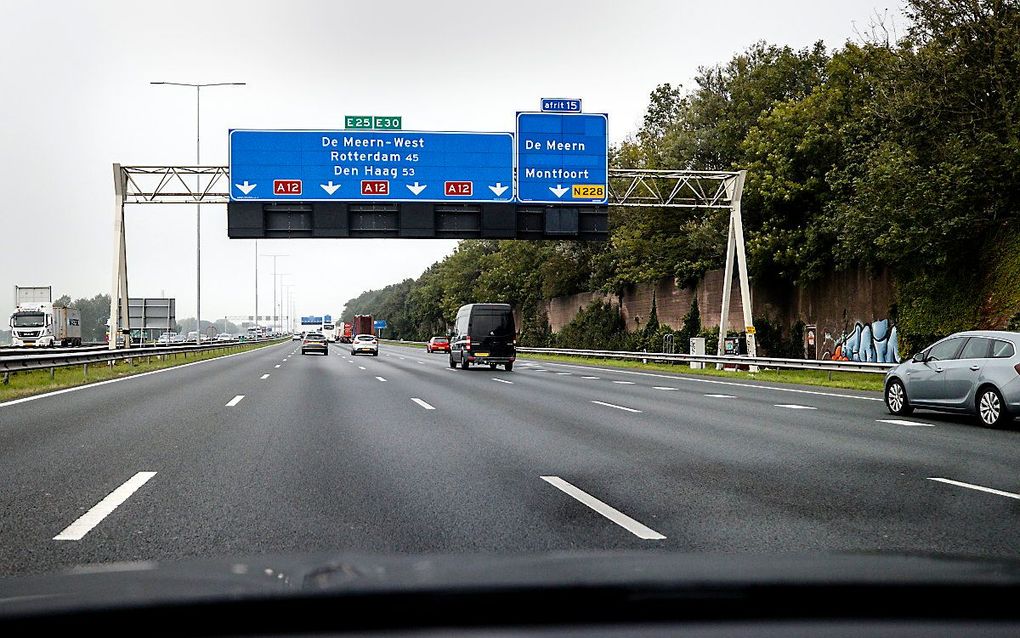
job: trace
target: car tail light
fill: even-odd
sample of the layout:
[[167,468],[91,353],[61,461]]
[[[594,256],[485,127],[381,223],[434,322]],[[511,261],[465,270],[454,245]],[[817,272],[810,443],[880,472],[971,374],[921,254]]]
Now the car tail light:
[[1018,364],[1014,366],[1014,368],[1019,375],[1020,373],[1020,364]]
[[469,350],[471,349],[472,345],[471,337],[467,335],[466,340],[466,349]]

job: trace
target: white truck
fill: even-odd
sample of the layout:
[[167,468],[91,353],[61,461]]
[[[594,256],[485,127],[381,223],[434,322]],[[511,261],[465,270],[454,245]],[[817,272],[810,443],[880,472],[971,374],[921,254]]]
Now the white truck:
[[51,287],[15,287],[16,309],[10,319],[13,345],[18,347],[33,346],[81,346],[81,329],[80,314],[77,309],[63,306],[55,306],[51,301]]
[[336,324],[329,322],[323,322],[321,331],[325,336],[327,342],[336,342],[338,337],[337,335]]

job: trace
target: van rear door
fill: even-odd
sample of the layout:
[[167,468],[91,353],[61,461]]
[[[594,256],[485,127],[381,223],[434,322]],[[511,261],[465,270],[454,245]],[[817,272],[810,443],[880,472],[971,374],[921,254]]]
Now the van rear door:
[[515,328],[513,316],[510,309],[476,307],[472,310],[469,330],[472,340],[472,352],[478,355],[496,358],[505,357],[512,357],[516,354],[513,343],[515,336]]

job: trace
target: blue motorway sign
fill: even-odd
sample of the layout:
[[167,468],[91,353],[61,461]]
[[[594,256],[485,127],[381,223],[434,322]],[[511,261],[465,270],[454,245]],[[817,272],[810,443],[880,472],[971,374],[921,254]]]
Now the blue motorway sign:
[[375,320],[374,323],[374,328],[377,329],[385,329],[387,326],[387,321],[385,320]]
[[518,113],[516,148],[517,180],[517,199],[522,202],[535,203],[576,203],[603,204],[608,202],[608,157],[607,116],[599,114]]
[[323,321],[323,317],[319,316],[301,316],[301,325],[321,325]]
[[559,98],[541,98],[541,111],[546,112],[557,112],[580,113],[582,109],[580,99]]
[[509,133],[483,133],[384,131],[310,131],[232,130],[229,136],[230,201],[351,201],[508,202],[513,200],[513,136]]
[[323,316],[323,322],[326,323],[332,323],[332,319],[331,315],[327,314]]

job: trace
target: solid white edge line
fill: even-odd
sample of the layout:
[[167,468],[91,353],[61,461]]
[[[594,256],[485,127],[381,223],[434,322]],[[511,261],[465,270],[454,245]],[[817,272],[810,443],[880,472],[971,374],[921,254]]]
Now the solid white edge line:
[[156,474],[156,472],[138,472],[124,483],[118,487],[53,538],[53,540],[68,540],[75,541],[80,540],[119,506],[123,503],[136,491]]
[[540,478],[633,534],[641,539],[650,540],[665,540],[665,536],[648,527],[557,476],[541,476]]
[[508,380],[497,378],[492,378],[492,380],[498,382],[506,384],[513,384],[513,382]]
[[237,395],[227,403],[224,407],[233,407],[240,403],[246,395]]
[[181,369],[197,365],[220,361],[227,358],[253,353],[265,349],[263,347],[204,360],[192,362],[117,378],[82,385],[16,399],[0,403],[0,408],[36,400],[116,383]]
[[264,380],[268,378],[269,378],[270,374],[268,373],[264,374],[260,377],[260,380]]
[[627,407],[609,403],[595,400],[592,400],[591,403],[617,409],[634,413],[640,413],[643,411],[636,409]]
[[940,482],[952,485],[989,493],[1006,497],[1020,500],[1020,494],[989,488],[982,486],[944,478],[936,477],[928,477],[928,480]]
[[426,402],[419,398],[413,397],[412,396],[411,400],[423,408],[427,410],[435,410],[435,408]]
[[876,419],[876,422],[905,426],[906,427],[935,427],[934,424],[896,419]]
[[786,388],[704,378],[697,378],[693,375],[682,376],[652,373],[632,370],[607,368],[574,364],[557,363],[544,361],[544,365],[568,367],[608,373],[624,374],[644,376],[696,383],[703,383],[786,392],[838,398],[844,398],[873,401],[884,401],[883,397],[871,397],[856,395],[831,393],[797,388]]

